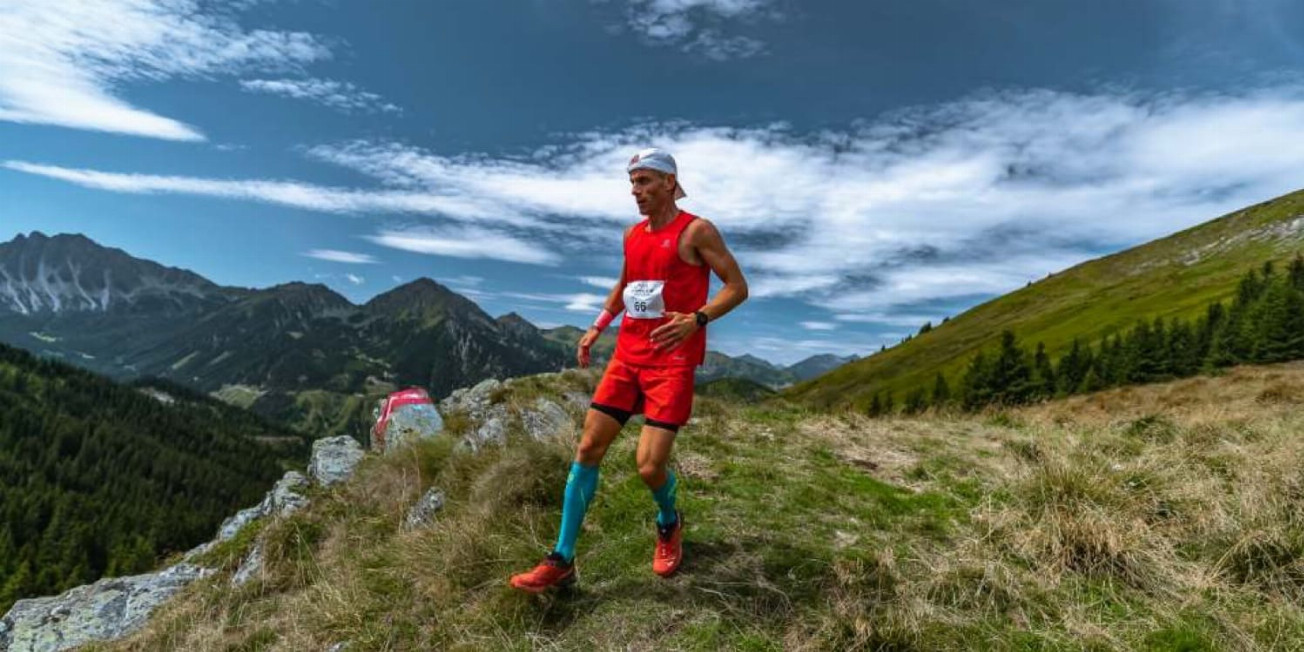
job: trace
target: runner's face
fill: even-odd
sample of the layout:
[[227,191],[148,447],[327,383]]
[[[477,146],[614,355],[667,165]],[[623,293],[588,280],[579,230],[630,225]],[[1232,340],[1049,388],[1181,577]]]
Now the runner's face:
[[653,215],[663,210],[673,199],[675,184],[674,176],[653,170],[639,169],[629,173],[632,192],[641,215]]

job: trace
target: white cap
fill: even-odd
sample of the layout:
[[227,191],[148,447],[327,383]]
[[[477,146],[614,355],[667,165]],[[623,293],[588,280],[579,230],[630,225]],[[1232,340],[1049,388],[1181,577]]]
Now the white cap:
[[676,176],[676,190],[675,199],[680,199],[686,196],[679,179],[675,159],[669,153],[657,148],[649,148],[640,151],[631,158],[627,167],[627,172],[632,172],[637,169],[652,169]]

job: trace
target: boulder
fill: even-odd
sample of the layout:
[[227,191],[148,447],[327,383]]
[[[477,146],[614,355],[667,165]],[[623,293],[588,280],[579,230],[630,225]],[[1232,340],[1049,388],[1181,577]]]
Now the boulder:
[[12,652],[51,652],[69,649],[96,641],[108,641],[125,636],[140,628],[156,608],[190,583],[214,572],[188,563],[181,563],[159,572],[126,577],[102,579],[92,584],[74,588],[58,596],[19,600],[0,622],[0,650]]
[[347,479],[352,473],[364,455],[364,451],[355,439],[345,435],[314,440],[308,472],[311,477],[324,486],[328,486]]
[[492,404],[493,395],[503,387],[503,383],[491,377],[470,388],[464,388],[456,390],[447,398],[440,402],[439,407],[440,411],[445,414],[455,411],[464,412],[473,420],[480,420]]
[[374,411],[375,423],[371,432],[371,450],[387,452],[417,440],[435,437],[443,431],[444,427],[442,416],[425,391],[419,388],[409,388],[402,391],[392,393],[380,401]]
[[573,427],[573,421],[569,414],[560,405],[543,397],[539,397],[532,408],[525,409],[521,413],[522,426],[528,435],[537,440],[541,440],[553,436],[562,431]]
[[404,524],[404,529],[413,530],[428,524],[433,521],[434,516],[442,509],[445,499],[444,493],[439,489],[431,488],[426,493],[408,512]]

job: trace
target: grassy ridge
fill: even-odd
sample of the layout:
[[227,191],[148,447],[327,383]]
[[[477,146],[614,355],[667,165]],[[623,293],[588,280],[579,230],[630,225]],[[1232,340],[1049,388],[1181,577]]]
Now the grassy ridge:
[[[266,525],[267,575],[239,590],[227,582],[241,551],[229,551],[225,571],[193,587],[136,636],[105,650],[320,650],[342,640],[361,650],[599,649],[1208,650],[1297,649],[1304,645],[1304,445],[1304,363],[1233,370],[1225,376],[1119,389],[1005,413],[881,419],[699,399],[696,420],[680,434],[673,463],[682,479],[680,500],[687,525],[684,567],[667,581],[651,573],[653,502],[633,467],[634,432],[617,439],[606,460],[578,549],[581,586],[572,592],[534,597],[512,591],[506,577],[533,564],[553,542],[574,430],[542,443],[520,437],[476,455],[459,453],[448,438],[395,456],[367,459],[358,476],[288,520]],[[449,501],[434,526],[408,533],[398,528],[406,509],[430,485],[444,489]]]
[[890,391],[899,399],[917,387],[930,388],[939,370],[955,385],[965,365],[978,350],[995,346],[1002,330],[1011,330],[1025,343],[1044,342],[1052,359],[1067,351],[1074,337],[1093,342],[1106,335],[1131,326],[1137,318],[1193,317],[1201,313],[1209,302],[1230,297],[1243,273],[1271,259],[1283,264],[1304,247],[1304,229],[1298,219],[1304,217],[1304,190],[1262,203],[1141,246],[1081,264],[976,307],[907,342],[786,390],[784,396],[816,406],[851,405],[863,410],[876,392]]

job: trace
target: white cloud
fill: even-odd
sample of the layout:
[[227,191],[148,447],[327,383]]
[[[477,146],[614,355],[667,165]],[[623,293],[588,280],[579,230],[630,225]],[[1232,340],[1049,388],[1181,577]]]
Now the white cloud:
[[499,232],[471,227],[450,227],[436,229],[417,228],[399,231],[383,231],[377,235],[368,237],[372,242],[384,246],[417,253],[471,259],[482,258],[537,265],[554,265],[561,261],[556,254],[535,244],[528,243]]
[[609,290],[615,286],[619,281],[617,277],[594,276],[580,276],[579,279],[583,284],[590,286]]
[[326,212],[343,213],[382,212],[450,215],[469,220],[492,218],[497,221],[518,226],[537,226],[535,222],[497,209],[503,202],[491,203],[472,198],[402,190],[356,190],[324,187],[300,182],[265,180],[224,180],[190,177],[116,173],[27,163],[19,161],[5,161],[2,166],[10,169],[67,181],[87,187],[137,194],[185,194],[257,201]]
[[0,5],[0,121],[43,124],[177,140],[201,140],[205,138],[195,126],[133,106],[116,94],[123,83],[236,73],[240,71],[290,69],[330,56],[328,49],[314,37],[306,33],[242,28],[229,13],[210,10],[210,5],[193,0],[8,0]]
[[354,264],[373,264],[378,262],[372,255],[335,250],[323,249],[316,249],[302,254],[308,257],[327,261]]
[[838,328],[837,324],[829,322],[813,321],[802,321],[798,323],[804,328],[808,330],[825,331],[834,330]]
[[628,0],[626,14],[628,26],[652,44],[676,46],[686,51],[699,53],[716,60],[744,58],[764,52],[764,44],[759,40],[745,36],[725,34],[717,26],[723,24],[750,21],[763,17],[772,19],[778,16],[772,8],[772,0]]
[[344,112],[400,112],[399,106],[385,101],[377,94],[361,90],[352,83],[312,78],[304,79],[264,79],[242,80],[239,85],[247,91],[264,93],[305,100],[313,101]]
[[1103,253],[1166,235],[1240,208],[1299,188],[1304,149],[1285,145],[1304,141],[1304,90],[1294,86],[1248,91],[1238,96],[1105,94],[1081,95],[1042,91],[994,94],[893,114],[842,132],[798,135],[781,126],[735,129],[681,125],[647,125],[613,133],[588,133],[524,158],[448,157],[393,143],[358,142],[313,148],[311,156],[370,175],[379,187],[349,191],[286,181],[233,181],[111,173],[10,161],[7,168],[125,192],[180,192],[249,199],[341,213],[405,212],[438,215],[469,231],[440,232],[426,247],[446,254],[556,264],[566,255],[599,251],[586,238],[609,237],[612,252],[618,251],[620,227],[636,220],[622,170],[630,152],[651,144],[673,151],[690,194],[684,206],[718,224],[749,278],[753,297],[793,297],[835,312],[837,321],[913,328],[942,316],[921,305],[946,305],[950,315],[960,303],[1003,293]]
[[563,293],[557,294],[510,292],[503,292],[496,296],[514,299],[518,299],[535,302],[558,304],[563,304],[566,310],[576,312],[595,313],[601,309],[605,302],[607,296],[588,293]]
[[345,278],[351,283],[355,285],[361,285],[365,282],[364,278],[350,273],[346,273]]

